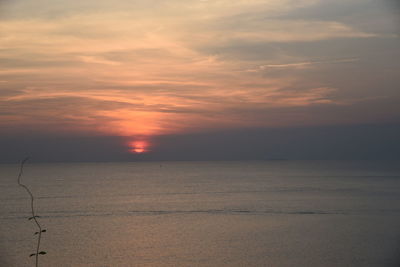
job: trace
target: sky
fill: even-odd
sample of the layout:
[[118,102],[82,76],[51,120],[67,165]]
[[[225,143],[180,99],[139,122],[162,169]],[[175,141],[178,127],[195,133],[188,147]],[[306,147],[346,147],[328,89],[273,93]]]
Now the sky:
[[229,159],[273,159],[278,158],[301,159],[399,159],[400,135],[400,5],[394,0],[166,0],[87,0],[83,1],[39,0],[0,0],[0,141],[1,149],[0,162],[16,162],[27,155],[38,161],[188,160]]

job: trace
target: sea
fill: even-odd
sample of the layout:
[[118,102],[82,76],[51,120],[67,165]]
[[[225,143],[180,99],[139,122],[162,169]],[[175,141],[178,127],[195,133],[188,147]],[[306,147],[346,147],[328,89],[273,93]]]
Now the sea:
[[[118,267],[143,266],[160,267],[167,266],[258,267],[262,266],[279,267],[365,267],[400,266],[400,161],[306,161],[272,160],[266,161],[165,162],[86,163],[26,163],[21,181],[30,188],[35,198],[35,208],[40,223],[46,231],[42,236],[40,248],[48,254],[39,256],[39,267]],[[37,237],[35,223],[30,219],[30,197],[17,183],[19,164],[0,164],[0,266],[9,267],[35,266],[34,257],[28,256],[36,250]]]

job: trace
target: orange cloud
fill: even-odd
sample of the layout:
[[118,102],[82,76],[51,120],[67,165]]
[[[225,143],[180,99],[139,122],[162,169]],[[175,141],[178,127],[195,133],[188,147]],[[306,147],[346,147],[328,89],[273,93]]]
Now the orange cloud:
[[[303,70],[316,63],[333,62],[353,64],[355,60],[340,62],[329,57],[325,60],[314,60],[300,56],[286,54],[280,49],[271,50],[267,56],[252,56],[253,44],[261,44],[266,47],[281,42],[308,42],[346,38],[370,38],[378,35],[353,28],[342,22],[277,18],[260,21],[256,15],[262,11],[267,15],[282,14],[296,7],[305,7],[315,4],[316,0],[299,1],[292,7],[293,1],[227,1],[167,1],[159,7],[143,5],[132,11],[110,7],[98,12],[74,12],[53,18],[37,17],[26,19],[18,17],[0,21],[3,34],[0,38],[0,54],[7,66],[0,72],[0,85],[15,93],[0,94],[0,125],[11,127],[27,126],[41,129],[45,128],[127,136],[147,136],[216,128],[237,127],[270,126],[283,124],[280,118],[271,118],[268,114],[270,110],[321,105],[344,104],[342,100],[333,98],[335,86],[304,78],[302,74],[292,72],[285,75],[266,73],[267,69],[287,69]],[[243,24],[235,25],[236,16],[253,13],[254,17],[245,17]],[[234,56],[226,52],[233,49],[231,44],[240,44],[245,48],[239,48]],[[99,6],[108,5],[104,2],[99,1]],[[121,1],[122,7],[130,1]]]

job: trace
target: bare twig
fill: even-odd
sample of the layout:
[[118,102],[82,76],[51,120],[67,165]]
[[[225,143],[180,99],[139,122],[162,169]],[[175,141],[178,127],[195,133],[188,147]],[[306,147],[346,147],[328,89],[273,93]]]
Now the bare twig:
[[30,196],[31,200],[31,217],[29,217],[29,221],[33,219],[39,231],[35,232],[35,235],[38,235],[36,250],[36,253],[34,253],[30,254],[30,257],[35,255],[35,266],[38,267],[39,261],[39,255],[43,255],[47,253],[44,251],[40,251],[40,247],[41,237],[43,232],[46,232],[46,230],[42,229],[42,227],[36,218],[40,217],[35,214],[34,203],[34,197],[32,193],[29,188],[25,185],[21,183],[21,176],[22,178],[24,164],[28,161],[29,158],[27,156],[21,163],[17,182],[19,186],[23,187]]

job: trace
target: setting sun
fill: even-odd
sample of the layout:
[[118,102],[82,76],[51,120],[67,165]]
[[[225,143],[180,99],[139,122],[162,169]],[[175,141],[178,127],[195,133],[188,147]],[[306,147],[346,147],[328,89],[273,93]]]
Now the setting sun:
[[132,141],[128,143],[129,149],[130,152],[133,153],[139,154],[148,152],[149,143],[147,141],[141,140],[139,141]]

